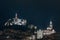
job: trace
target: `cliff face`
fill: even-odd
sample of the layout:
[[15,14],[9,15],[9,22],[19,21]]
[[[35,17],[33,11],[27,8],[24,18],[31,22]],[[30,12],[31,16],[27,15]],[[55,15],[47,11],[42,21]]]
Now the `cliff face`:
[[58,32],[54,34],[54,36],[55,40],[60,40],[60,32]]
[[12,26],[4,26],[4,29],[2,30],[0,30],[0,40],[23,40],[32,35],[32,32],[27,28],[29,27],[25,27],[28,25],[24,26],[20,26],[14,25]]
[[[23,31],[20,29],[21,30],[11,29],[5,29],[2,31],[0,31],[0,40],[26,40],[27,39],[28,40],[28,37],[32,35],[32,34],[29,30],[25,31]],[[60,32],[57,32],[57,33],[47,36],[46,35],[41,39],[38,40],[60,40]]]
[[0,31],[0,40],[6,40],[4,39],[8,40],[12,39],[10,40],[19,40],[17,39],[22,40],[26,38],[26,37],[31,35],[31,33],[27,31],[26,33],[26,31],[24,32],[20,30],[9,29],[5,29],[2,31]]
[[46,35],[40,40],[60,40],[60,32],[57,32],[57,33],[47,36]]

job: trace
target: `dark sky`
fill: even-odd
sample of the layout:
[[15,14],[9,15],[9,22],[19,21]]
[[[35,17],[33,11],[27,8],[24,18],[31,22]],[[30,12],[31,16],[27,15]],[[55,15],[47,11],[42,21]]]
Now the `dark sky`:
[[56,31],[60,31],[60,1],[58,0],[0,0],[0,25],[3,25],[4,22],[10,18],[14,17],[14,16],[17,11],[19,18],[24,18],[28,20],[30,24],[32,24],[36,25],[40,28],[44,28],[43,29],[47,27],[51,18],[52,22],[53,20],[53,24]]

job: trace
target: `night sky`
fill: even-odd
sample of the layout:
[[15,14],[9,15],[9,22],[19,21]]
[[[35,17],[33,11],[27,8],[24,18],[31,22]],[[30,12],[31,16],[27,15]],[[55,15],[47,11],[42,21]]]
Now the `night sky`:
[[0,0],[0,25],[2,26],[6,20],[7,21],[9,18],[13,18],[16,12],[17,14],[18,12],[18,17],[21,18],[27,19],[29,23],[29,24],[33,24],[38,26],[39,28],[44,29],[49,25],[49,21],[52,20],[53,22],[54,27],[57,32],[60,32],[60,1],[58,0]]

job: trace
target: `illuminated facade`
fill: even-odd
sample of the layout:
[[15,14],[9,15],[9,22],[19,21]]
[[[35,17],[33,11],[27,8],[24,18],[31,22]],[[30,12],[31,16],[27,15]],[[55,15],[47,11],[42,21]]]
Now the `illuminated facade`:
[[[10,27],[10,26],[17,25],[18,28],[20,27],[20,29],[18,31],[11,29],[10,30],[8,29],[8,31],[10,31],[7,33],[6,34],[10,34],[6,36],[7,39],[10,38],[10,36],[8,36],[12,34],[12,36],[15,36],[16,35],[17,36],[18,35],[18,38],[22,38],[22,40],[37,40],[37,39],[42,39],[45,35],[50,35],[56,33],[56,31],[53,29],[53,24],[51,20],[49,24],[49,27],[46,28],[46,30],[41,30],[41,29],[37,30],[37,26],[34,25],[28,25],[28,26],[25,26],[25,25],[27,25],[27,20],[26,19],[20,19],[18,18],[17,13],[15,14],[15,17],[11,19],[10,19],[7,22],[5,22],[5,26],[9,26]],[[23,26],[25,26],[27,28],[27,30],[26,29],[24,29],[24,27]],[[26,30],[26,31],[23,31],[21,30],[23,28],[23,30]],[[18,25],[20,25],[18,26]],[[9,32],[11,32],[9,33]],[[15,27],[15,26],[14,26]],[[4,31],[5,32],[5,31]],[[14,34],[15,34],[15,35]],[[21,34],[21,35],[20,34]]]
[[5,27],[7,24],[8,26],[11,25],[26,25],[27,21],[28,20],[23,19],[19,19],[17,16],[17,12],[15,15],[15,18],[11,19],[10,19],[5,23]]
[[48,26],[46,30],[43,30],[43,34],[46,35],[50,35],[54,33],[56,33],[56,32],[53,28],[53,24],[51,20],[49,26],[49,28]]

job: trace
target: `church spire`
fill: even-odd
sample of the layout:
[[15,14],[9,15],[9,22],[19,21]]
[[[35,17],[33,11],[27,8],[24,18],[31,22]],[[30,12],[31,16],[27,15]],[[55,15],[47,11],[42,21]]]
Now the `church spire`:
[[15,15],[15,18],[19,18],[17,16],[17,12]]
[[52,28],[53,28],[53,24],[51,19],[50,22],[49,26]]

